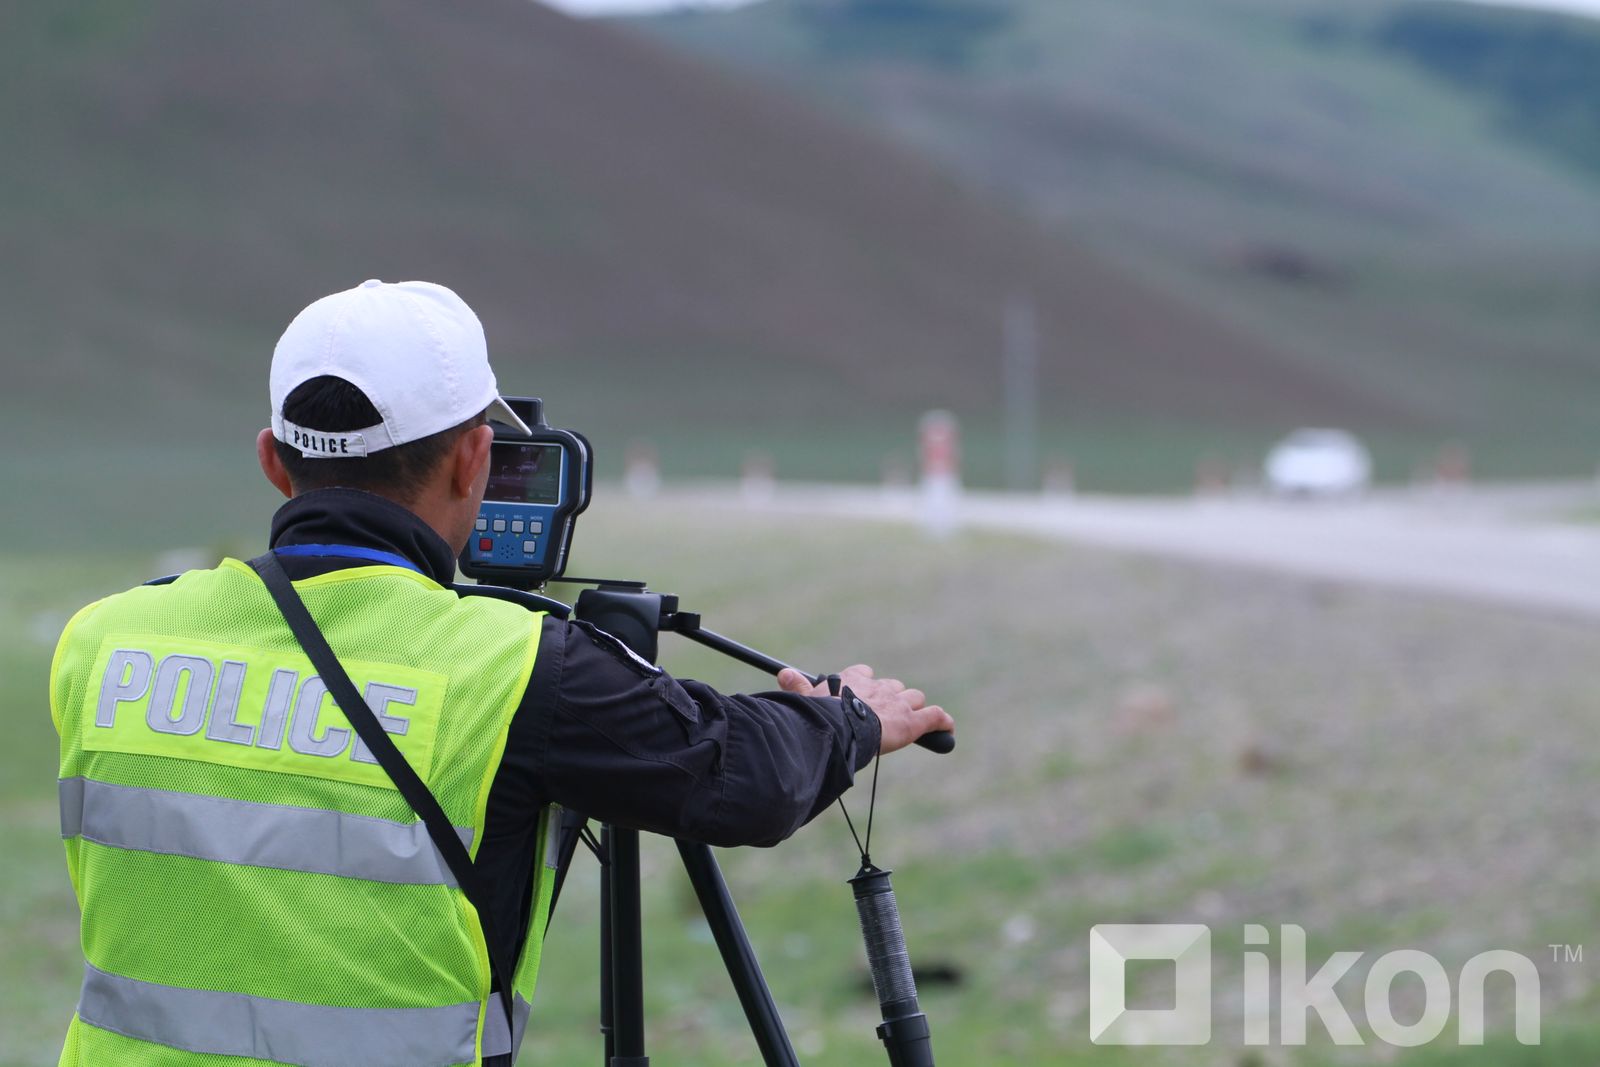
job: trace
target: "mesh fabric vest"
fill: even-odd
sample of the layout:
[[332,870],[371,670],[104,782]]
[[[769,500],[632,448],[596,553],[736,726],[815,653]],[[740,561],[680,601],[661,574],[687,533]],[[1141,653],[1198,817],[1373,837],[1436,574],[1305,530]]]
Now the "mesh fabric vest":
[[[286,1063],[317,1067],[447,1067],[514,1050],[532,992],[551,883],[548,862],[535,862],[529,937],[516,969],[518,1035],[508,1033],[477,918],[423,828],[322,686],[256,574],[235,559],[213,570],[189,572],[168,586],[139,588],[88,606],[68,624],[52,666],[51,705],[61,739],[60,793],[69,872],[81,906],[85,980],[60,1063],[78,1065],[242,1067]],[[475,855],[482,840],[489,789],[536,656],[542,617],[488,598],[464,598],[403,567],[363,565],[294,583],[346,671]],[[539,828],[538,856],[548,861],[548,811]]]

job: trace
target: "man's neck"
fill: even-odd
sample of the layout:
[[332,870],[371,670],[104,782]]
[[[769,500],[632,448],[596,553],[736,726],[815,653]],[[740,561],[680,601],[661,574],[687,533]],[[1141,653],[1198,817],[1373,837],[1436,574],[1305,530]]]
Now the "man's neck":
[[328,488],[301,493],[282,506],[271,521],[270,547],[317,544],[336,544],[377,549],[398,554],[414,563],[424,574],[445,586],[455,580],[455,551],[421,514],[395,501],[370,492],[347,488]]

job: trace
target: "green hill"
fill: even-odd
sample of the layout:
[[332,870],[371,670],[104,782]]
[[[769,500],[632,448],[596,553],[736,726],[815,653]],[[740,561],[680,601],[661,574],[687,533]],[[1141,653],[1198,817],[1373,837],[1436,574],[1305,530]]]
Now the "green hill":
[[1265,438],[1289,419],[1346,419],[1377,426],[1414,426],[1417,413],[1257,339],[986,202],[914,155],[745,80],[670,54],[620,27],[575,21],[521,0],[484,0],[448,7],[418,0],[297,5],[81,0],[0,8],[0,229],[6,250],[0,308],[7,335],[0,490],[29,505],[8,512],[8,542],[104,537],[112,515],[120,536],[204,537],[221,517],[248,529],[270,504],[251,457],[250,436],[266,419],[265,366],[275,335],[304,302],[367,277],[439,279],[459,289],[483,314],[505,389],[545,394],[553,420],[591,430],[610,474],[631,438],[655,440],[668,475],[734,472],[748,448],[774,452],[785,476],[875,478],[887,451],[905,454],[918,412],[948,406],[967,418],[977,478],[993,477],[1001,311],[1013,294],[1029,294],[1041,308],[1041,402],[1049,439],[1101,485],[1185,484],[1198,448]]
[[1424,237],[1455,233],[1525,245],[1591,250],[1600,235],[1600,109],[1600,22],[1545,13],[1413,0],[769,0],[735,11],[684,11],[635,23],[671,41],[770,75],[819,98],[839,101],[916,147],[1040,212],[1094,232],[1144,233],[1178,247],[1212,245],[1234,227],[1234,239],[1270,239],[1289,223],[1315,236],[1372,228]]
[[1371,41],[1407,57],[1429,72],[1483,100],[1506,137],[1521,141],[1600,178],[1600,23],[1557,17],[1531,17],[1526,11],[1430,2],[1393,10],[1372,29]]
[[646,34],[765,77],[936,160],[972,187],[1054,224],[1058,232],[1135,270],[1146,280],[1356,388],[1379,394],[1475,447],[1479,467],[1489,473],[1591,473],[1600,454],[1600,300],[1600,22],[1539,12],[1412,0],[769,0],[737,11],[674,14],[634,22]]

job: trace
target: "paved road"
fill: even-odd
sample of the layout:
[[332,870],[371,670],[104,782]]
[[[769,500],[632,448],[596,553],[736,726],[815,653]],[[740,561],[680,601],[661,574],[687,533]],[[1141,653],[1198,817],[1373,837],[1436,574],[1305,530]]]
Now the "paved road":
[[[967,528],[1027,533],[1045,538],[1282,571],[1308,576],[1437,592],[1600,619],[1600,525],[1569,521],[1574,512],[1600,503],[1593,485],[1387,493],[1356,502],[1293,502],[1246,498],[1130,498],[1086,496],[1053,499],[1000,493],[966,493],[959,502],[959,523]],[[810,515],[826,514],[896,522],[919,522],[925,508],[919,492],[856,487],[783,485],[765,495],[719,489],[685,490],[713,506]]]

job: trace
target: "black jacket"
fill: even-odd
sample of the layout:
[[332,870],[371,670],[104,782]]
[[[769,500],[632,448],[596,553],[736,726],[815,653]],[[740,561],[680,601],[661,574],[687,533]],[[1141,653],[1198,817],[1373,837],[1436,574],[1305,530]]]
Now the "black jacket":
[[[848,715],[837,700],[808,698],[781,692],[728,696],[693,681],[675,679],[635,660],[613,639],[585,624],[546,617],[530,683],[510,727],[508,741],[488,799],[485,834],[475,862],[494,888],[494,925],[507,940],[504,957],[514,961],[525,939],[537,818],[543,806],[556,802],[604,822],[718,845],[774,845],[831,805],[878,750],[881,729],[874,715]],[[279,509],[271,525],[271,545],[349,545],[398,553],[446,587],[455,579],[455,560],[446,542],[408,509],[375,495],[351,489],[325,489],[299,495]],[[316,555],[279,557],[292,579],[299,579],[350,566],[370,565],[368,560]]]

